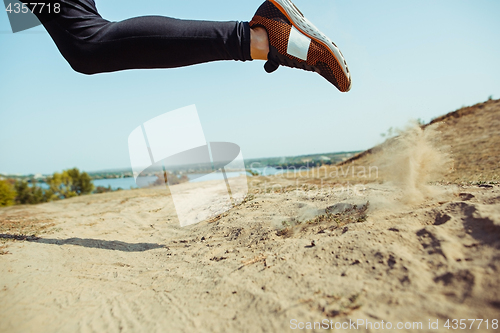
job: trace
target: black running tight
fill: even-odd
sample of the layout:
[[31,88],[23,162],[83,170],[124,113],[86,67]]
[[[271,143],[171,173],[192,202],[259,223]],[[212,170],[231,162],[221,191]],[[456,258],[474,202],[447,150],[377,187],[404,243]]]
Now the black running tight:
[[250,51],[250,29],[247,22],[218,22],[183,20],[158,16],[149,16],[133,18],[118,22],[110,22],[100,16],[93,0],[60,0],[61,12],[50,17],[43,14],[36,14],[54,41],[61,53],[75,71],[86,74],[91,74],[131,69],[160,68],[170,68],[220,60],[235,60],[244,61],[251,60]]

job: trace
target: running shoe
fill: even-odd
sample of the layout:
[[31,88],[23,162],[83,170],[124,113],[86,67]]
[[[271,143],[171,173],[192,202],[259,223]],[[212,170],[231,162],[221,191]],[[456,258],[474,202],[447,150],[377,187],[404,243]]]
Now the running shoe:
[[290,0],[266,0],[259,8],[250,23],[250,27],[264,27],[267,31],[269,37],[270,49],[267,62],[264,67],[267,73],[273,72],[281,65],[316,72],[338,88],[342,92],[348,92],[351,87],[351,77],[345,60],[337,46],[324,34],[315,27],[299,10]]

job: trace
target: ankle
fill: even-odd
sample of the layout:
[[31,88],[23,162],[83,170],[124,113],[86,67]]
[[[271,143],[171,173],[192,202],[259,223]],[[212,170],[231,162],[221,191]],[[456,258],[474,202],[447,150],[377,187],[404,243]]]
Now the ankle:
[[268,55],[269,51],[269,43],[268,34],[265,28],[261,27],[250,28],[251,36],[250,45],[251,51],[251,55],[252,59],[257,60],[267,60]]

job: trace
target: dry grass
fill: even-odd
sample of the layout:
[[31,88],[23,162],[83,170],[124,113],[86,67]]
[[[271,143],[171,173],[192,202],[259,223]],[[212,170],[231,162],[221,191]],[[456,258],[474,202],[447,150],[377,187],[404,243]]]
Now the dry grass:
[[265,255],[261,254],[251,259],[246,261],[242,261],[242,265],[237,269],[240,269],[246,266],[247,266],[263,261],[265,261],[267,257]]
[[32,235],[36,235],[40,234],[48,228],[56,225],[50,221],[52,220],[40,219],[33,217],[28,214],[20,214],[16,214],[4,216],[0,217],[0,233],[15,234],[25,235],[28,234]]
[[[44,219],[35,217],[31,214],[24,211],[24,209],[11,208],[7,211],[2,212],[5,214],[0,215],[0,242],[5,244],[6,242],[13,241],[36,240],[38,235],[48,232],[48,229],[56,225],[49,219]],[[6,254],[5,248],[8,246],[4,244],[0,249],[0,254]]]
[[7,247],[7,245],[2,245],[4,246],[0,246],[0,255],[3,255],[10,254],[10,252],[5,250]]

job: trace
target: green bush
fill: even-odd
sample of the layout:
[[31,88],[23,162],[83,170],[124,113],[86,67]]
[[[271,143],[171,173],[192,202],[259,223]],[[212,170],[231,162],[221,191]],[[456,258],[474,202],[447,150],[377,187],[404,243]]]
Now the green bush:
[[15,182],[13,186],[7,181],[0,181],[0,206],[6,206],[14,204],[36,204],[78,196],[92,193],[94,190],[94,186],[90,177],[86,172],[81,172],[76,168],[65,170],[61,173],[55,173],[50,177],[47,178],[46,182],[50,189],[43,189],[34,183],[32,187],[26,180],[19,180]]
[[0,207],[10,206],[14,204],[15,203],[16,193],[14,189],[11,184],[4,180],[0,180]]
[[52,200],[52,194],[50,190],[46,191],[39,187],[35,185],[29,186],[28,182],[24,180],[16,181],[14,186],[17,193],[15,198],[16,204],[37,204],[50,201]]
[[72,190],[78,195],[84,195],[92,193],[94,190],[94,186],[91,177],[85,172],[80,173],[80,171],[76,168],[63,171],[63,173],[67,173],[70,178],[71,178],[72,182]]
[[81,195],[89,194],[94,191],[94,186],[90,177],[86,172],[81,172],[76,168],[73,169],[65,170],[61,173],[54,173],[53,176],[47,179],[47,183],[49,186],[52,193],[52,198],[53,200],[68,198]]
[[110,185],[107,187],[101,186],[97,186],[95,190],[95,193],[100,194],[100,193],[104,193],[113,192],[113,190]]

